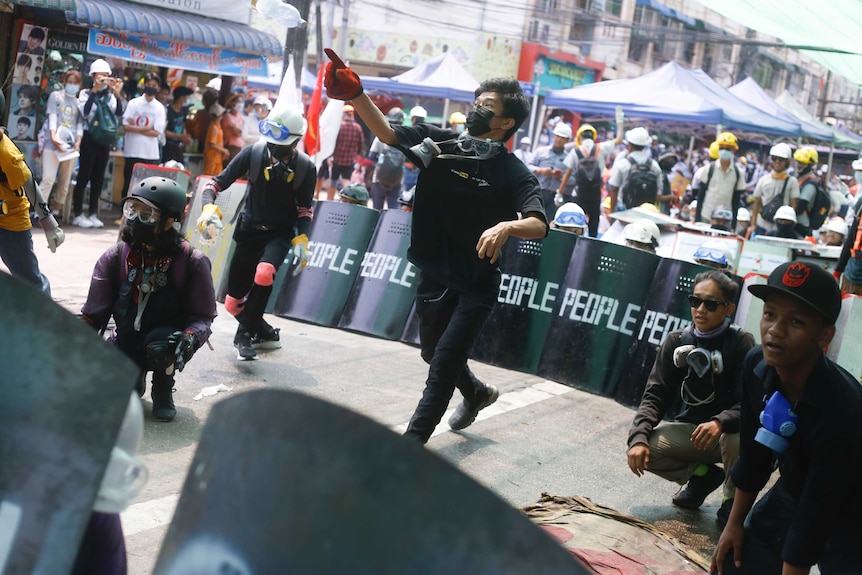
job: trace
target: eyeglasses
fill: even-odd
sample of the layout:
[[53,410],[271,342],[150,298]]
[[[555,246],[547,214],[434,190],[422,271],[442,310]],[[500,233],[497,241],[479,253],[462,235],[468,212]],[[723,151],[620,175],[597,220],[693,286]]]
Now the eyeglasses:
[[140,220],[144,224],[155,224],[159,217],[159,212],[150,206],[132,198],[125,200],[123,207],[123,214],[127,220],[132,221],[136,219]]
[[556,225],[567,226],[572,226],[583,227],[587,226],[586,215],[576,212],[565,212],[556,216],[555,221]]
[[688,298],[690,305],[693,309],[697,309],[703,304],[709,312],[715,312],[719,306],[723,306],[727,305],[727,302],[721,302],[714,300],[708,300],[702,299],[694,295],[689,295]]
[[259,130],[261,135],[272,138],[278,141],[286,141],[290,136],[290,130],[281,124],[273,120],[266,119],[259,121]]

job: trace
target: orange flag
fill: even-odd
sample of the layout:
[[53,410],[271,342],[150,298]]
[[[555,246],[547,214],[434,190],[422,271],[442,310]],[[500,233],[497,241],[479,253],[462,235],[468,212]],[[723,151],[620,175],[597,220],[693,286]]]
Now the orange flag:
[[321,65],[319,68],[314,91],[306,114],[307,124],[307,128],[304,140],[305,150],[308,155],[312,156],[320,150],[320,143],[319,122],[321,111],[321,104],[323,84],[324,66]]

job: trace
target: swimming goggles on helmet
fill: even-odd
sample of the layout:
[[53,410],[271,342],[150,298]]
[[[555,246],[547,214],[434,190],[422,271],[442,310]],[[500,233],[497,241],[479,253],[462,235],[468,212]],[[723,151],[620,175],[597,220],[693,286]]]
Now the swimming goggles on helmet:
[[291,135],[290,130],[281,124],[273,120],[266,119],[259,122],[259,130],[262,136],[269,137],[277,141],[282,142],[288,140]]

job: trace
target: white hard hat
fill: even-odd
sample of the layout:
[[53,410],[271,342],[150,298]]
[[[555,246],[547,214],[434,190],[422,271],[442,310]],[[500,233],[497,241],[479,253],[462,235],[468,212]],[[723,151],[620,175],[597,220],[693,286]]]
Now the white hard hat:
[[572,131],[571,126],[563,122],[560,122],[555,126],[553,131],[553,135],[563,137],[570,140],[572,137]]
[[636,127],[626,132],[625,139],[631,144],[637,146],[648,146],[651,142],[651,138],[649,133],[645,127]]
[[787,205],[779,207],[774,216],[774,220],[789,220],[795,223],[797,222],[796,212],[793,208]]
[[862,158],[861,158],[854,160],[851,165],[852,169],[855,171],[862,171]]
[[689,205],[691,211],[692,210],[696,210],[698,203],[698,201],[696,200],[692,200]]
[[769,157],[778,157],[790,160],[789,159],[792,157],[792,151],[789,145],[785,143],[780,143],[771,147],[769,153]]
[[415,117],[420,118],[426,118],[428,114],[425,108],[421,106],[417,105],[412,108],[410,112],[410,119]]
[[751,215],[749,210],[741,206],[737,211],[737,221],[743,222],[751,222]]
[[105,513],[120,513],[140,491],[145,483],[148,475],[146,466],[135,457],[143,431],[143,412],[140,398],[132,391],[125,415],[100,486],[94,506],[95,511]]
[[522,145],[527,144],[531,144],[531,139],[528,137],[526,136],[521,138],[520,143]]
[[555,225],[562,227],[568,227],[587,228],[587,220],[585,212],[578,204],[571,202],[567,202],[560,206],[555,213],[554,221]]
[[273,109],[272,108],[272,103],[270,99],[264,96],[257,96],[253,101],[253,105],[260,105],[269,110]]
[[730,266],[733,258],[730,252],[723,243],[715,240],[710,240],[698,247],[692,258],[698,263],[707,265],[714,264],[718,265],[723,269]]
[[657,225],[652,221],[648,219],[640,219],[626,226],[623,231],[624,239],[644,244],[648,244],[657,247],[660,235],[660,231]]
[[292,107],[284,107],[273,111],[266,119],[259,122],[259,129],[264,140],[277,145],[291,145],[304,135],[306,129],[307,123],[298,110]]
[[837,217],[830,219],[827,225],[827,230],[837,233],[843,236],[847,235],[848,230],[846,222],[842,218]]
[[220,77],[215,77],[207,81],[206,88],[210,88],[219,91],[221,90],[222,80]]
[[106,60],[100,58],[93,61],[90,66],[89,71],[89,75],[91,76],[95,73],[102,73],[111,74],[112,72],[110,65]]

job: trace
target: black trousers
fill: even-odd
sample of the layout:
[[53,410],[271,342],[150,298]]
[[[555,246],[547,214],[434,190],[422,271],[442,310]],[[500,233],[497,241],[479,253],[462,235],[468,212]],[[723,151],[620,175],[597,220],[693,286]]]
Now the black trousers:
[[88,215],[96,215],[98,210],[98,204],[109,159],[110,147],[96,142],[91,138],[89,131],[85,129],[81,143],[79,162],[79,169],[75,186],[73,192],[73,216],[83,214],[83,204],[84,194],[87,184],[90,183],[90,194],[88,206]]
[[175,326],[161,326],[145,332],[133,332],[126,334],[118,335],[115,344],[122,352],[136,363],[142,373],[153,371],[153,383],[172,383],[175,376],[166,374],[147,365],[147,361],[145,348],[148,344],[159,341],[166,341],[173,332],[183,328]]
[[[783,479],[779,479],[774,485],[753,508],[746,523],[741,568],[735,568],[733,560],[733,552],[728,553],[725,558],[723,569],[724,575],[781,575],[783,564],[781,556],[788,528],[792,521],[796,508],[796,501],[786,489]],[[851,575],[859,572],[862,565],[862,528],[855,533],[835,535],[828,540],[824,555],[818,563],[821,575]]]
[[236,245],[228,273],[227,294],[236,299],[247,298],[243,311],[238,318],[242,326],[256,333],[261,327],[260,323],[273,287],[254,284],[254,278],[258,263],[268,263],[279,269],[291,247],[293,232],[245,229],[241,220],[234,237]]
[[468,369],[467,360],[474,343],[492,308],[494,299],[487,296],[470,295],[457,293],[422,273],[416,295],[416,309],[420,322],[419,333],[422,358],[430,364],[425,390],[405,432],[405,436],[413,437],[423,443],[427,442],[446,410],[456,387],[468,401],[473,399],[486,388]]

